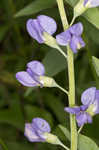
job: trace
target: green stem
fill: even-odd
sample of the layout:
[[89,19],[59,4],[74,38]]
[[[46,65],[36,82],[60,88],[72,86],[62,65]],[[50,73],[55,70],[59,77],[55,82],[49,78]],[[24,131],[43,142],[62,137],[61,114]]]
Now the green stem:
[[[75,85],[74,70],[74,62],[73,53],[68,45],[67,50],[68,64],[68,68],[69,84],[69,105],[70,107],[75,105]],[[71,134],[71,150],[77,150],[77,131],[76,122],[75,115],[71,114],[70,113],[70,118]],[[68,27],[67,19],[64,20],[63,18],[66,18],[66,16],[64,8],[63,0],[57,0],[57,2],[59,9],[62,22],[62,23],[65,31]]]
[[74,22],[76,17],[74,16],[70,24],[71,27]]
[[57,87],[62,91],[68,95],[68,91],[63,88],[57,84]]
[[83,124],[79,129],[78,131],[78,135],[80,133],[84,126]]
[[62,143],[59,144],[65,149],[68,150],[71,150],[69,148]]
[[57,2],[59,11],[61,18],[63,26],[65,29],[65,30],[69,27],[66,15],[65,11],[64,6],[63,0],[56,0]]
[[67,56],[64,52],[60,47],[57,47],[57,49],[67,60]]
[[[75,105],[75,85],[74,70],[74,62],[73,53],[69,47],[68,45],[67,49],[68,59],[68,68],[69,82],[69,106],[71,107]],[[71,114],[70,115],[71,132],[71,150],[77,150],[77,131],[76,122],[75,115]]]

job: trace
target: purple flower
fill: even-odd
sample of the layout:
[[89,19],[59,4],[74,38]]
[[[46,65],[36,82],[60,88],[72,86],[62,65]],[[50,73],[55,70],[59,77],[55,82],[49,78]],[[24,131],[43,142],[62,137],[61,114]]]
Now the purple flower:
[[43,76],[45,72],[45,70],[43,64],[38,61],[32,61],[28,63],[27,66],[27,70],[25,71],[23,71],[16,73],[16,77],[19,82],[23,85],[28,87],[41,86],[42,86],[42,84],[39,80],[40,76]]
[[56,38],[57,43],[63,46],[65,46],[69,44],[70,44],[70,46],[73,52],[76,53],[77,53],[77,49],[81,49],[80,48],[85,46],[85,44],[82,38],[81,39],[81,35],[83,31],[83,27],[82,23],[78,22],[80,23],[75,24],[72,26],[67,30],[57,35]]
[[99,0],[84,0],[84,7],[90,7],[88,8],[98,7],[99,5]]
[[24,134],[28,139],[30,142],[44,142],[46,139],[46,135],[45,137],[44,133],[50,133],[51,130],[49,125],[44,119],[40,118],[34,118],[32,121],[32,123],[26,123],[25,126],[25,130]]
[[36,40],[40,43],[44,43],[44,38],[43,33],[46,32],[51,35],[53,35],[56,31],[57,27],[56,23],[53,18],[43,15],[41,15],[36,18],[38,19],[30,19],[28,20],[26,25],[27,29],[28,32],[31,37]]
[[69,113],[74,114],[76,115],[76,119],[79,127],[80,126],[81,126],[85,124],[86,123],[92,123],[92,116],[96,115],[94,114],[99,114],[99,90],[96,90],[96,87],[92,87],[90,88],[89,88],[83,92],[81,97],[81,101],[83,105],[75,107],[65,107],[67,108],[63,109]]

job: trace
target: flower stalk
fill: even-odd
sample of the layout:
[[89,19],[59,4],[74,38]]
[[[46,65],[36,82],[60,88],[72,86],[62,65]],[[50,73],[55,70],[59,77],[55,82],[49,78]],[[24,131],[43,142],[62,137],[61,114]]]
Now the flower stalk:
[[62,91],[68,95],[68,91],[63,88],[57,84],[57,88],[58,88]]
[[63,0],[57,0],[57,3],[59,11],[61,18],[63,26],[65,30],[69,27],[66,14],[65,12]]
[[[69,83],[69,106],[75,106],[75,85],[74,70],[74,62],[73,53],[69,47],[68,45],[67,49],[68,59],[68,69]],[[71,132],[71,150],[77,150],[77,130],[76,123],[76,119],[74,114],[70,114],[70,118]]]
[[83,125],[79,128],[78,133],[79,135],[82,129],[83,129],[84,125]]
[[[68,94],[69,102],[69,106],[75,106],[75,84],[74,69],[74,60],[73,53],[69,46],[67,48],[67,57],[68,61],[67,59],[68,64],[68,68],[69,84],[69,96]],[[70,113],[70,118],[71,134],[71,150],[77,150],[77,131],[76,122],[75,115],[71,114]],[[69,26],[67,20],[67,19],[64,7],[63,0],[57,0],[57,2],[61,18],[64,29],[65,31]]]

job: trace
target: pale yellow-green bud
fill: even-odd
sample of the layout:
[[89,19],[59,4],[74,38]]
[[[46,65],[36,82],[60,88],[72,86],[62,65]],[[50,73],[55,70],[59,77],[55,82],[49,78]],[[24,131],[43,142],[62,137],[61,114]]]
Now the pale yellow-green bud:
[[85,12],[89,7],[88,8],[89,5],[84,6],[84,0],[80,0],[74,8],[74,18],[78,17],[79,16]]
[[51,143],[49,144],[59,145],[63,147],[67,150],[69,150],[69,148],[62,143],[58,138],[56,135],[46,132],[45,134],[44,132],[44,137],[46,142]]
[[95,108],[94,104],[91,104],[86,111],[86,112],[92,116],[96,115],[95,114]]
[[59,47],[57,43],[55,38],[46,32],[43,32],[43,35],[44,43],[49,46],[53,48],[54,48],[58,49]]
[[46,142],[53,144],[60,145],[60,141],[56,135],[49,133],[44,133],[45,139],[46,137]]
[[50,77],[44,76],[40,76],[39,79],[40,83],[45,87],[57,87],[57,85],[54,79]]
[[62,50],[59,46],[55,38],[46,32],[43,32],[43,39],[45,44],[51,47],[57,49],[66,59],[67,57],[67,56]]

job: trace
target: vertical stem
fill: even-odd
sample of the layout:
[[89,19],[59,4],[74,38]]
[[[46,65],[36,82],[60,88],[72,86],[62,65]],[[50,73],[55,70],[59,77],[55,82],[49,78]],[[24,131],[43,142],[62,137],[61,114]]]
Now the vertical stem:
[[[73,53],[68,45],[67,50],[67,54],[68,64],[68,68],[69,84],[69,96],[68,94],[69,102],[69,106],[74,106],[75,104],[75,83],[74,68],[74,58]],[[76,122],[75,115],[70,114],[70,124],[71,128],[70,126],[71,130],[71,150],[77,150],[77,131]],[[69,25],[68,24],[65,11],[64,8],[63,0],[57,0],[57,3],[58,5],[61,18],[64,29],[65,30],[67,29]]]
[[[68,68],[69,82],[69,105],[70,107],[75,105],[75,84],[74,69],[74,62],[73,53],[69,47],[68,45],[67,49],[68,61]],[[70,113],[70,118],[71,132],[71,150],[77,150],[77,131],[76,122],[75,115],[71,114]]]
[[58,7],[61,18],[64,29],[65,31],[68,27],[68,23],[65,11],[64,6],[63,0],[57,0]]

